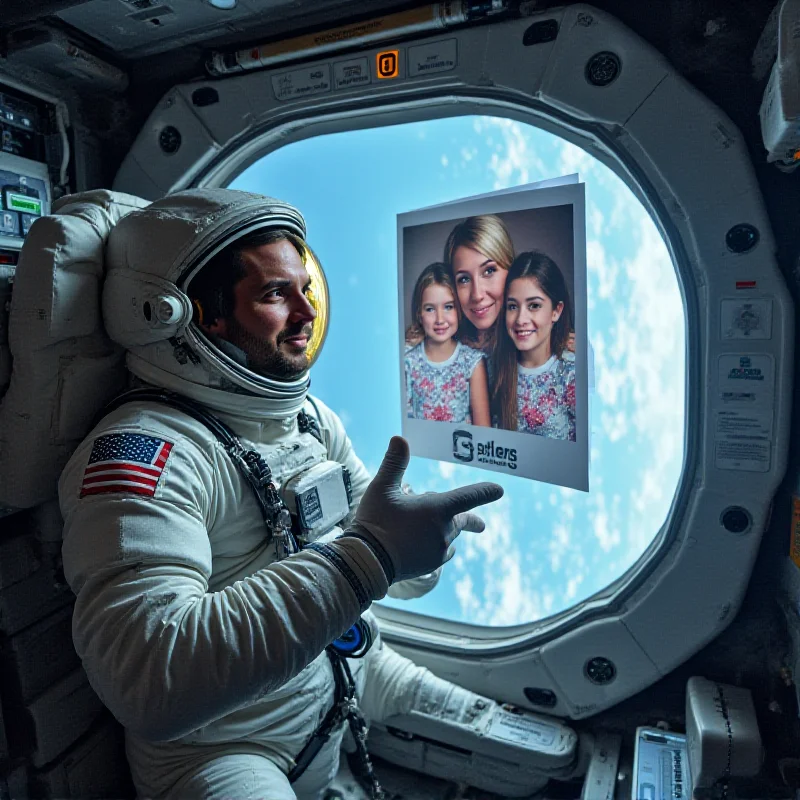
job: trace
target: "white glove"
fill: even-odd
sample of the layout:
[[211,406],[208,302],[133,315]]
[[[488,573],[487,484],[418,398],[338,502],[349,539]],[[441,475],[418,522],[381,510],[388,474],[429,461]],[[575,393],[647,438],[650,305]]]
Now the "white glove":
[[442,567],[433,572],[416,578],[392,584],[387,591],[387,595],[393,599],[408,600],[419,598],[427,594],[435,588],[438,583],[441,576]]
[[483,520],[476,515],[467,512],[476,506],[497,500],[503,495],[503,488],[487,481],[441,493],[428,493],[421,495],[406,495],[401,488],[401,481],[409,460],[408,443],[400,437],[392,437],[380,468],[361,499],[353,522],[343,535],[359,537],[372,547],[381,562],[390,584],[399,581],[431,573],[447,560],[449,546],[462,530],[481,532],[485,527]]

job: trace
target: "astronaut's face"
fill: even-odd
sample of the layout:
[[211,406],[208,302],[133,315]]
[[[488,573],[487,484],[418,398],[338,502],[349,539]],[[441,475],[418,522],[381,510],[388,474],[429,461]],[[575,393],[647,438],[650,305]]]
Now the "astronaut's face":
[[232,318],[216,320],[208,327],[210,331],[240,348],[248,357],[248,369],[266,376],[290,379],[300,374],[308,368],[307,346],[313,330],[313,322],[317,315],[309,300],[310,282],[308,273],[298,252],[289,240],[282,240],[269,244],[244,250],[242,256],[247,273],[234,287],[235,306]]

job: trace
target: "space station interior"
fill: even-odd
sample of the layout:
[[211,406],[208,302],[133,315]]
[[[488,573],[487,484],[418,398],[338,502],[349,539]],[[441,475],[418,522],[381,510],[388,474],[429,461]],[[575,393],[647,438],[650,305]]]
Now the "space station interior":
[[[800,798],[800,488],[794,318],[800,268],[800,0],[598,0],[594,5],[546,0],[373,0],[0,0],[0,798],[264,797],[326,800],[498,798],[613,800]],[[237,379],[235,357],[219,356],[240,406],[278,395],[321,463],[290,481],[276,504],[293,506],[308,533],[307,486],[326,525],[346,519],[362,469],[375,475],[391,436],[401,433],[403,303],[402,254],[416,246],[408,219],[450,224],[490,198],[521,250],[541,247],[520,225],[523,193],[555,208],[575,196],[573,298],[574,373],[579,398],[576,447],[587,456],[586,483],[524,476],[496,431],[486,446],[476,424],[453,433],[453,452],[442,459],[416,457],[412,438],[405,499],[487,480],[501,484],[504,498],[476,509],[487,529],[460,533],[440,570],[395,585],[371,538],[347,541],[370,552],[389,577],[351,633],[369,657],[336,656],[355,687],[344,701],[326,678],[317,724],[280,752],[289,721],[251,737],[244,695],[213,674],[245,682],[249,646],[204,661],[175,634],[172,666],[159,675],[157,654],[139,654],[91,620],[91,606],[113,596],[101,579],[107,541],[124,536],[68,498],[73,468],[94,510],[111,501],[90,466],[155,441],[146,488],[114,485],[116,502],[143,508],[189,460],[140,420],[83,446],[99,419],[128,419],[115,398],[133,384],[154,401],[141,386],[156,383],[216,448],[197,407],[225,410],[201,392],[179,401],[215,346],[184,277],[224,221],[256,214],[285,221],[311,278],[311,379],[327,447],[292,401],[309,390]],[[230,783],[204,789],[170,769],[221,749],[271,764],[277,783],[248,784],[250,761],[242,761]],[[345,537],[286,554],[345,586],[360,585],[335,548]],[[283,605],[299,640],[319,638],[314,616],[298,605],[328,584],[314,578]],[[199,565],[185,561],[194,601],[225,604],[240,583],[198,583]],[[345,710],[311,756],[301,741],[337,703]],[[240,518],[262,518],[227,448],[231,480],[242,484]],[[359,467],[331,455],[331,414]],[[115,659],[131,684],[115,688],[97,671]],[[153,542],[176,536],[170,516],[153,516]],[[346,704],[382,671],[362,704],[369,726]],[[231,556],[224,541],[206,557],[216,576]],[[273,661],[292,663],[292,644],[266,643]],[[532,471],[561,459],[545,440]],[[314,759],[335,769],[313,792]],[[304,668],[307,660],[270,686],[275,695]],[[185,720],[169,697],[192,694]],[[158,725],[136,727],[162,701]],[[101,526],[81,546],[84,519]],[[159,604],[142,588],[141,604]]]

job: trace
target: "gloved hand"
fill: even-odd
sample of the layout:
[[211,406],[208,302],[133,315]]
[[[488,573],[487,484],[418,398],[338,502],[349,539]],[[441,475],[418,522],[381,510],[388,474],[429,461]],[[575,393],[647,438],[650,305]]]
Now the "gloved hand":
[[389,584],[433,572],[446,561],[450,545],[462,530],[481,532],[485,527],[483,520],[475,514],[465,513],[476,506],[497,500],[504,494],[501,486],[491,483],[479,483],[445,492],[408,495],[401,490],[401,481],[409,460],[408,443],[400,437],[393,437],[380,468],[361,499],[354,520],[342,536],[356,536],[372,547],[382,564]]

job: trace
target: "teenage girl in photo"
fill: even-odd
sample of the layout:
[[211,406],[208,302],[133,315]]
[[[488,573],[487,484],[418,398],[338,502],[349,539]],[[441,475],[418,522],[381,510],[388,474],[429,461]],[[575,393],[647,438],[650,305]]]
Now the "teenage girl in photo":
[[454,285],[448,267],[441,263],[434,263],[425,268],[416,282],[412,300],[412,316],[414,321],[406,333],[405,371],[407,403],[407,416],[411,418],[490,426],[489,400],[485,360],[482,352],[465,345],[455,338],[461,318]]
[[575,362],[563,358],[570,330],[570,300],[562,273],[552,259],[540,252],[524,252],[517,256],[509,268],[504,294],[505,324],[498,325],[494,367],[495,382],[492,397],[493,410],[500,428],[530,433],[551,438],[575,441]]

